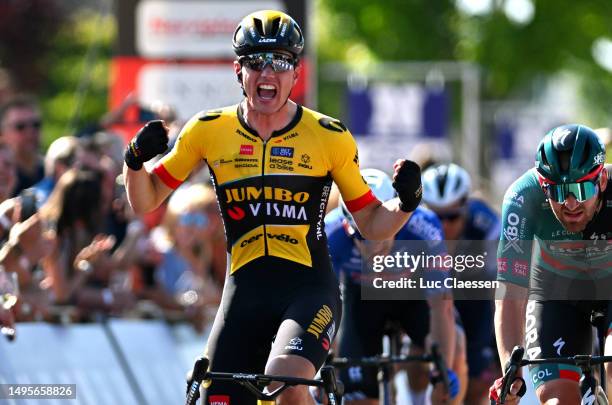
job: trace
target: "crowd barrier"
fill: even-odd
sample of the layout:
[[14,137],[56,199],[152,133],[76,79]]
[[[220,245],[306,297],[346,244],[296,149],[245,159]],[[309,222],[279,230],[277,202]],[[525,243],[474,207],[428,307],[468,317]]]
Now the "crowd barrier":
[[[160,320],[111,320],[104,323],[87,324],[53,325],[42,323],[22,323],[17,326],[17,338],[13,343],[0,338],[0,384],[76,384],[76,400],[46,399],[43,403],[50,405],[71,403],[80,405],[163,404],[184,404],[186,372],[192,368],[194,359],[203,352],[208,333],[196,334],[190,325],[184,324],[169,325]],[[39,405],[41,400],[29,399],[9,400],[0,398],[0,405]],[[537,404],[531,384],[528,384],[528,393],[520,403],[526,405]],[[398,395],[400,401],[409,403],[407,392],[401,389]],[[405,377],[398,375],[398,381],[404,381],[400,386],[405,386]],[[529,376],[525,369],[524,375]]]
[[[0,384],[76,384],[76,400],[46,399],[45,404],[64,404],[69,403],[89,405],[150,404],[182,404],[185,397],[185,374],[191,369],[194,359],[203,352],[206,336],[195,334],[189,325],[179,325],[171,326],[162,321],[112,320],[104,323],[60,325],[52,325],[41,323],[22,323],[17,325],[17,338],[13,343],[0,338]],[[41,399],[0,399],[0,404],[19,405],[39,404]]]

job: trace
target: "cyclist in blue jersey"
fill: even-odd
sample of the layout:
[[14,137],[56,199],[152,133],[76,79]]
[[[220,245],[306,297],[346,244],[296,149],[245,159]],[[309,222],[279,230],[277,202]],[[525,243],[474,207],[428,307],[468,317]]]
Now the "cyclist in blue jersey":
[[[470,196],[471,188],[471,178],[467,171],[458,165],[451,163],[432,166],[423,172],[422,180],[423,188],[423,200],[432,211],[436,213],[441,222],[447,247],[452,255],[463,249],[461,241],[493,241],[499,239],[500,223],[498,214],[484,201]],[[466,396],[466,404],[484,404],[490,383],[490,378],[488,371],[494,356],[492,344],[493,336],[493,303],[489,301],[460,299],[455,295],[455,306],[459,312],[466,336],[467,344],[467,355],[469,370],[469,383]],[[489,266],[492,278],[494,278],[494,262]]]
[[[439,343],[446,361],[450,368],[453,396],[451,403],[461,403],[467,378],[465,359],[465,344],[462,331],[455,329],[453,302],[443,290],[428,295],[428,300],[395,301],[387,300],[363,300],[361,296],[362,270],[362,258],[373,253],[392,255],[394,240],[368,242],[367,248],[350,214],[341,201],[341,205],[326,216],[325,221],[332,264],[342,281],[343,303],[344,316],[340,328],[338,344],[340,357],[372,356],[382,353],[381,340],[387,324],[391,321],[410,337],[412,354],[424,353],[426,338]],[[429,247],[428,254],[446,254],[439,221],[431,211],[418,206],[409,222],[395,235],[395,240],[420,240]],[[342,371],[341,378],[345,383],[345,397],[351,405],[377,404],[378,388],[375,369],[355,366]],[[426,365],[414,363],[408,367],[411,401],[416,405],[426,403],[425,393],[429,382]],[[382,201],[387,201],[395,197],[390,178],[383,172],[375,169],[365,169],[360,172],[375,195]]]
[[[502,215],[502,231],[497,256],[497,278],[502,284],[504,295],[496,299],[495,326],[498,351],[502,365],[506,364],[515,345],[524,346],[529,359],[573,356],[579,354],[590,354],[592,349],[592,332],[591,319],[595,314],[605,321],[602,326],[612,325],[611,295],[612,231],[612,193],[610,167],[605,167],[606,153],[603,144],[595,132],[586,126],[571,124],[555,128],[545,135],[536,152],[535,167],[528,170],[510,186],[504,197]],[[582,372],[578,367],[560,364],[530,365],[529,376],[541,403],[581,403],[578,381]],[[506,403],[517,403],[524,392],[524,381],[519,378],[514,381]],[[612,328],[607,330],[607,355],[612,351]],[[491,388],[491,398],[496,399],[500,391],[499,379]],[[612,367],[607,363],[608,385],[612,384]]]

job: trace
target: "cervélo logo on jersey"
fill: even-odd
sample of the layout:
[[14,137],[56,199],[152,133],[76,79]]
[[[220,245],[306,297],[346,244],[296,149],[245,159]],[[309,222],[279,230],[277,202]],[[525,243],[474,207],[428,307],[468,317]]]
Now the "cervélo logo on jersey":
[[253,216],[263,215],[308,221],[307,213],[304,204],[310,199],[310,194],[306,192],[293,192],[287,189],[276,187],[262,187],[247,186],[245,187],[229,188],[225,189],[225,203],[229,204],[227,211],[231,219],[236,220],[242,220],[245,216],[245,212],[240,207],[232,206],[236,203],[248,202],[248,208]]
[[[300,242],[296,239],[287,234],[282,233],[280,234],[274,234],[267,231],[266,235],[268,239],[276,240],[296,245]],[[258,240],[264,236],[262,232],[242,241],[240,245],[243,248],[252,243]]]

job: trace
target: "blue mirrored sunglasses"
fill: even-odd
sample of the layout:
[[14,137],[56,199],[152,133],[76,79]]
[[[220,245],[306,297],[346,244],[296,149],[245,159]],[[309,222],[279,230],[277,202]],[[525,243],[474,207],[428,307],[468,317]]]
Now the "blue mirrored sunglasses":
[[285,72],[294,69],[296,62],[294,59],[286,55],[275,53],[257,53],[244,56],[239,59],[241,65],[258,72],[263,71],[267,65],[270,65],[275,72]]

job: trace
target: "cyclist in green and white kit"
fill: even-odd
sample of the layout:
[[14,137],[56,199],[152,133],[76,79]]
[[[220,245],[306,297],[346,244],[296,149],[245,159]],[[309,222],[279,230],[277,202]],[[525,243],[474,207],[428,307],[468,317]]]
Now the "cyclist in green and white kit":
[[[496,302],[495,325],[497,345],[502,365],[506,363],[515,344],[525,346],[529,358],[559,357],[590,353],[592,349],[591,313],[607,313],[608,347],[612,346],[612,309],[608,309],[612,295],[612,202],[611,167],[605,167],[605,150],[600,138],[589,128],[582,125],[563,125],[548,132],[538,147],[535,167],[529,170],[513,183],[505,194],[502,212],[502,233],[497,255],[498,280],[502,282],[503,295]],[[580,370],[576,367],[552,364],[530,368],[530,377],[541,403],[580,403],[578,384]],[[524,382],[519,379],[513,383],[507,403],[516,403],[520,399],[519,390]],[[498,385],[491,388],[491,395],[494,400],[499,393]],[[608,380],[611,385],[612,367],[608,367]]]

